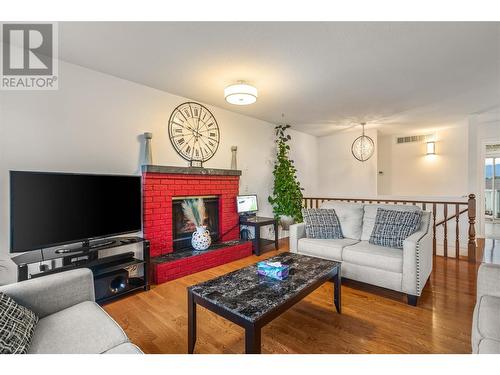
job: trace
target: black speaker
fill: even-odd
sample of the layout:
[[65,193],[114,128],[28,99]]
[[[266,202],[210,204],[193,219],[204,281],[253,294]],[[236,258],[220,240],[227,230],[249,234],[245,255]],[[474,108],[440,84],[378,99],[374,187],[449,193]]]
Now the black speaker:
[[129,284],[129,276],[128,271],[124,269],[120,269],[112,272],[97,276],[94,280],[95,296],[96,300],[97,300],[113,296],[127,289]]
[[250,232],[249,230],[245,228],[240,231],[240,239],[246,241],[250,239]]

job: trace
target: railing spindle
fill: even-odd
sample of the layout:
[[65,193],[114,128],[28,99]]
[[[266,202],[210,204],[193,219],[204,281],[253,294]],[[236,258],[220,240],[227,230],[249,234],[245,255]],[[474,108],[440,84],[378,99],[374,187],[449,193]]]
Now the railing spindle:
[[458,261],[459,258],[459,250],[460,246],[459,241],[459,223],[460,209],[459,204],[457,204],[455,205],[456,225],[456,229],[455,248],[455,256]]
[[468,258],[469,262],[475,262],[476,255],[475,230],[476,205],[475,194],[469,194],[468,207],[469,230],[468,247]]
[[437,208],[436,203],[433,203],[433,254],[436,255],[436,210]]
[[447,257],[448,255],[448,243],[447,228],[448,210],[448,206],[445,202],[443,210],[444,220],[443,226],[444,230],[444,236],[443,243],[444,253],[444,257]]

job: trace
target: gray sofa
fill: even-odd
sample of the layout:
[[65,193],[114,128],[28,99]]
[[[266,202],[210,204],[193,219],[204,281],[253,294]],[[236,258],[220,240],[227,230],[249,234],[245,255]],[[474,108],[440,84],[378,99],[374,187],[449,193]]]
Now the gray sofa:
[[473,315],[472,330],[471,341],[472,339],[472,352],[478,354],[500,354],[500,265],[496,264],[482,264],[478,270],[477,285],[477,300]]
[[408,303],[416,306],[418,296],[420,296],[432,270],[433,257],[432,242],[432,235],[430,228],[430,212],[423,212],[420,228],[403,242],[403,249],[390,248],[374,245],[368,242],[374,226],[378,207],[396,210],[421,210],[416,206],[367,204],[347,203],[330,201],[322,204],[319,208],[334,209],[339,219],[344,239],[314,239],[306,238],[305,227],[304,223],[295,224],[290,227],[290,251],[293,252],[342,262],[342,277],[352,279],[405,293],[408,295]]
[[29,350],[29,354],[56,354],[60,353],[77,354],[139,354],[143,352],[129,341],[127,336],[121,328],[100,306],[95,303],[94,289],[92,272],[88,269],[83,268],[46,276],[0,287],[0,291],[11,297],[18,303],[34,311],[40,319],[36,327]]

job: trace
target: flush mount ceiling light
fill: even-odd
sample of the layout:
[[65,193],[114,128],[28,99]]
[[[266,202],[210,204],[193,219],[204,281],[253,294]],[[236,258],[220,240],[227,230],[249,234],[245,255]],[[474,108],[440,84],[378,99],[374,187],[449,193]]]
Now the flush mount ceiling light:
[[224,89],[224,93],[225,99],[228,103],[236,105],[247,105],[255,103],[258,97],[258,93],[256,88],[243,82],[239,82],[239,83],[229,86]]
[[362,135],[354,140],[352,144],[351,150],[354,157],[358,160],[363,162],[369,159],[373,155],[374,151],[374,141],[369,137],[365,135],[364,128],[367,123],[361,123],[362,129]]

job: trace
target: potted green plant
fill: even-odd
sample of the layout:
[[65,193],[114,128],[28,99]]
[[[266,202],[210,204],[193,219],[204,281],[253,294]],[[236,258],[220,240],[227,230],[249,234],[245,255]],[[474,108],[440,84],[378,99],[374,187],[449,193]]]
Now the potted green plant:
[[273,193],[268,199],[273,208],[274,215],[279,220],[281,225],[284,230],[288,230],[291,224],[302,221],[302,200],[303,198],[302,189],[296,175],[297,170],[294,165],[294,161],[289,158],[290,144],[291,136],[286,132],[291,126],[287,124],[275,126],[276,142],[276,159],[273,170],[274,182]]

